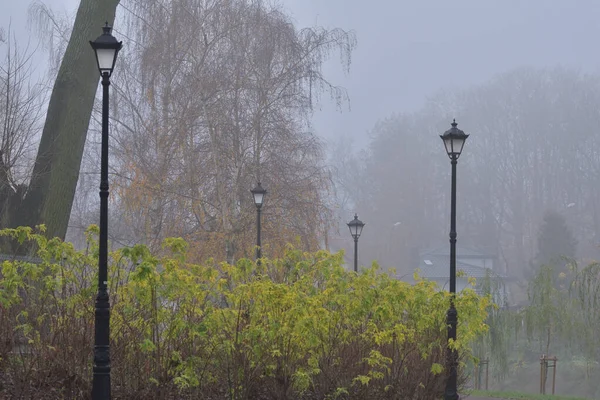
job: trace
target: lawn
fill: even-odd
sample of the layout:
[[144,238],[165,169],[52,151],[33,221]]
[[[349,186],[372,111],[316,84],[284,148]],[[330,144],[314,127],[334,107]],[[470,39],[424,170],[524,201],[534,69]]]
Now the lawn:
[[505,399],[514,399],[537,400],[590,400],[585,398],[568,396],[534,394],[518,392],[496,391],[491,391],[473,390],[470,394],[470,396],[488,397],[494,398]]

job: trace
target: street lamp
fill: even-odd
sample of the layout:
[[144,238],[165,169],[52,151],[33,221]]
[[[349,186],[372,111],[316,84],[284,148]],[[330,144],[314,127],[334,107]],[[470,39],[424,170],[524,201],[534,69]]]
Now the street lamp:
[[362,230],[365,225],[360,219],[359,221],[357,214],[355,214],[354,219],[347,224],[350,230],[350,232],[354,240],[354,271],[358,273],[358,240],[361,234]]
[[[456,230],[456,171],[457,161],[462,151],[465,142],[469,135],[457,128],[457,123],[453,119],[452,127],[440,136],[443,141],[447,153],[451,161],[452,170],[451,181],[451,224],[449,238],[450,236],[450,292],[451,294],[450,307],[447,313],[448,339],[448,343],[452,340],[456,340],[456,336],[458,315],[454,302],[456,291],[456,239],[457,235]],[[458,360],[456,351],[452,349],[448,344],[447,353],[448,375],[446,386],[444,400],[458,400],[459,396],[457,392],[457,372]]]
[[108,254],[107,250],[108,206],[109,185],[108,180],[108,148],[109,94],[110,77],[113,71],[118,53],[122,46],[122,42],[118,42],[111,33],[112,29],[107,22],[103,29],[103,34],[90,44],[95,52],[97,64],[102,80],[103,91],[102,116],[101,159],[100,194],[99,270],[98,275],[98,291],[95,304],[95,334],[92,396],[92,400],[106,400],[111,398],[110,367],[110,306],[107,285],[108,281],[107,262]]
[[263,205],[265,196],[267,191],[262,187],[260,182],[258,182],[256,187],[251,190],[257,210],[257,241],[256,258],[258,263],[260,263],[260,258],[262,257],[261,246],[261,209]]

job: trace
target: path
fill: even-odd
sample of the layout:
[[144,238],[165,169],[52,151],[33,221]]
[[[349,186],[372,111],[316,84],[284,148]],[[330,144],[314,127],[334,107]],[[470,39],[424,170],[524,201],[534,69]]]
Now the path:
[[459,398],[462,400],[464,399],[465,400],[502,400],[497,398],[483,397],[479,397],[463,395]]

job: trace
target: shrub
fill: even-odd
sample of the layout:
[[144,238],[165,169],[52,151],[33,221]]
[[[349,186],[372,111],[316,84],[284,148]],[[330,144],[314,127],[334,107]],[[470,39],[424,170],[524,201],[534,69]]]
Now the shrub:
[[[152,255],[144,245],[112,251],[110,261],[112,387],[115,398],[130,399],[394,399],[435,399],[443,393],[446,338],[445,314],[449,303],[449,294],[438,291],[434,283],[421,281],[412,286],[380,271],[376,264],[358,274],[344,270],[341,255],[325,252],[303,253],[289,246],[283,258],[255,263],[244,258],[235,265],[207,263],[199,265],[186,262],[187,243],[180,239],[167,239],[162,256]],[[27,228],[0,231],[0,234],[36,242],[40,262],[4,261],[0,278],[0,394],[12,398],[87,398],[90,392],[97,262],[96,227],[89,229],[88,248],[77,252],[70,243],[47,239]],[[459,314],[458,341],[454,344],[463,360],[470,357],[469,344],[486,330],[484,322],[489,299],[477,296],[471,289],[459,294],[456,303]]]

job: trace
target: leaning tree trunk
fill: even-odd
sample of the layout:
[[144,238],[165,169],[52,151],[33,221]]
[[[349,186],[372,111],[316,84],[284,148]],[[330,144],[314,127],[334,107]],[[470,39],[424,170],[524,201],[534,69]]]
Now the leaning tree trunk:
[[77,184],[84,147],[99,79],[94,53],[89,43],[102,33],[102,27],[106,21],[112,25],[119,0],[81,0],[78,9],[72,32],[52,91],[41,139],[28,191],[18,210],[3,210],[11,214],[12,225],[29,225],[45,224],[47,228],[47,236],[64,238],[66,233]]

